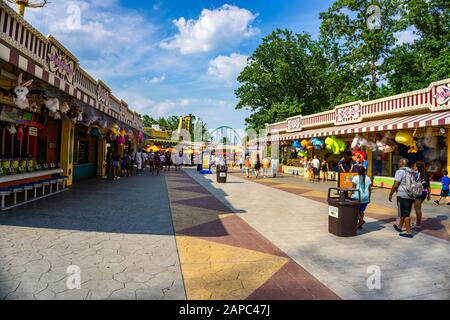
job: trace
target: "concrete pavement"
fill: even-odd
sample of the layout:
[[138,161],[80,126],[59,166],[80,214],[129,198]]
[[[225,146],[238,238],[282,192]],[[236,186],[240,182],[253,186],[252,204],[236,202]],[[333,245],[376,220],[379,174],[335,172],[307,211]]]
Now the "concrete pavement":
[[[185,294],[174,236],[164,177],[151,177],[147,174],[123,179],[117,181],[94,179],[78,182],[67,192],[4,212],[0,216],[0,299],[185,299]],[[66,270],[72,264],[81,268],[81,289],[68,289],[66,282],[70,274]]]
[[[186,170],[190,176],[200,183],[220,200],[238,210],[239,216],[266,238],[343,299],[450,299],[450,241],[421,232],[413,239],[403,239],[391,228],[395,213],[378,212],[386,219],[388,214],[390,219],[383,220],[368,218],[363,232],[356,237],[350,238],[340,238],[329,234],[327,229],[328,211],[327,205],[321,201],[321,191],[309,189],[309,196],[317,199],[309,199],[300,193],[294,194],[291,189],[303,190],[301,186],[290,184],[286,186],[291,192],[278,189],[270,184],[284,183],[282,179],[264,179],[268,182],[258,183],[232,175],[228,175],[229,183],[217,185],[214,175],[200,175],[192,170]],[[368,289],[367,281],[377,268],[381,273],[381,289]],[[378,206],[379,211],[384,210]]]

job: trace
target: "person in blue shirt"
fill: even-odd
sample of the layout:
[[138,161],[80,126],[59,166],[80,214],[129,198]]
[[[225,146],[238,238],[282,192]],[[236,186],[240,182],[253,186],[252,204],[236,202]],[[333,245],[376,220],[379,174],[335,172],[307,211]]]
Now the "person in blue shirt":
[[[450,178],[448,176],[448,171],[446,170],[443,171],[442,183],[442,187],[440,196],[439,200],[436,200],[434,201],[437,206],[443,197],[444,199],[445,197],[445,201],[447,201],[447,197],[449,193]],[[450,202],[447,202],[447,205],[450,205]]]
[[351,195],[352,199],[358,200],[359,195],[360,197],[360,204],[358,220],[358,229],[362,229],[362,227],[365,223],[364,217],[366,209],[370,201],[371,191],[371,185],[372,183],[370,178],[366,174],[366,168],[363,166],[358,166],[358,175],[352,178],[352,182],[353,188],[359,190],[360,195],[356,191]]

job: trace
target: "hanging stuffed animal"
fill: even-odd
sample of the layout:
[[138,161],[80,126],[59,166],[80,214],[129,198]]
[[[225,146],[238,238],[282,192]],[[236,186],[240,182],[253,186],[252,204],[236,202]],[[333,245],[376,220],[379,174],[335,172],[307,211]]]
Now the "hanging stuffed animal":
[[58,112],[50,112],[50,116],[51,116],[56,120],[61,119],[61,114]]
[[32,102],[30,106],[29,105],[29,110],[32,112],[37,112],[38,110],[38,106],[36,102]]
[[334,137],[327,137],[325,140],[325,144],[327,149],[332,151],[334,153],[332,154],[338,155],[346,150],[346,145],[344,141],[333,136]]
[[119,128],[119,133],[117,137],[117,141],[119,145],[123,145],[125,142],[125,130],[123,128]]
[[64,102],[60,105],[59,109],[61,113],[66,114],[70,109],[70,108],[67,102]]
[[22,141],[24,136],[23,126],[21,125],[19,125],[17,129],[17,139],[18,141]]
[[298,152],[298,156],[302,158],[306,158],[308,156],[308,152],[306,150],[300,149]]
[[352,158],[354,161],[358,161],[359,163],[363,163],[366,157],[366,155],[363,151],[359,150],[352,152]]
[[309,150],[309,149],[313,148],[313,147],[309,141],[307,140],[302,140],[301,142],[301,146],[305,149]]
[[83,115],[82,111],[78,111],[76,119],[76,121],[80,122],[83,121]]
[[16,134],[17,130],[15,125],[13,124],[9,124],[7,128],[7,129],[10,134],[11,135],[12,135]]
[[358,150],[364,147],[368,147],[369,148],[373,151],[377,151],[377,147],[376,143],[370,142],[365,138],[363,137],[361,137],[357,134],[356,134],[352,142],[351,146],[351,150]]
[[292,143],[292,147],[295,148],[300,148],[301,146],[299,141],[297,140],[296,140]]
[[137,143],[142,143],[143,135],[141,131],[139,131],[137,137]]
[[312,138],[310,141],[311,145],[317,150],[319,150],[323,147],[324,143],[323,140],[322,140],[318,138]]
[[27,93],[28,95],[29,91],[28,87],[32,84],[33,80],[30,80],[26,82],[22,83],[22,74],[20,74],[18,78],[18,84],[14,89],[14,96],[13,100],[16,105],[17,106],[21,109],[27,109],[29,106],[29,102],[27,98]]
[[55,96],[54,98],[50,98],[48,99],[44,102],[47,109],[55,113],[59,111],[60,103],[59,105],[59,101]]
[[396,135],[395,137],[395,141],[400,144],[402,144],[409,147],[408,153],[416,153],[417,151],[417,146],[416,142],[414,138],[410,133],[404,131],[399,131]]

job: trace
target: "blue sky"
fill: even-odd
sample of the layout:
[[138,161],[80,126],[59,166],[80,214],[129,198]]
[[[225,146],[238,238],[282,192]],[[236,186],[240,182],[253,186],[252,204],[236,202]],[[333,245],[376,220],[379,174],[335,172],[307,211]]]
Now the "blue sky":
[[212,128],[222,125],[243,128],[247,111],[234,109],[236,102],[234,90],[237,86],[236,77],[245,65],[246,58],[261,42],[262,38],[276,28],[287,28],[295,32],[308,32],[314,36],[318,34],[320,22],[318,18],[319,12],[326,10],[333,0],[312,1],[306,0],[281,1],[269,0],[247,1],[158,0],[152,1],[108,0],[59,0],[51,2],[45,9],[26,10],[26,19],[44,34],[52,34],[79,58],[81,66],[95,78],[100,78],[111,87],[115,95],[127,101],[131,107],[141,113],[154,117],[192,113],[199,116]]

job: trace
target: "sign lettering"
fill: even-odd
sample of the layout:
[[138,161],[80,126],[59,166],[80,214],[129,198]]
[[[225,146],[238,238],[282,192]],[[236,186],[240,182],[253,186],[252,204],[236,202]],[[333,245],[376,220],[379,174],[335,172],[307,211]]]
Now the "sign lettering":
[[48,66],[50,71],[59,77],[71,84],[73,84],[73,81],[75,73],[75,63],[61,50],[53,44],[49,44],[47,59]]

